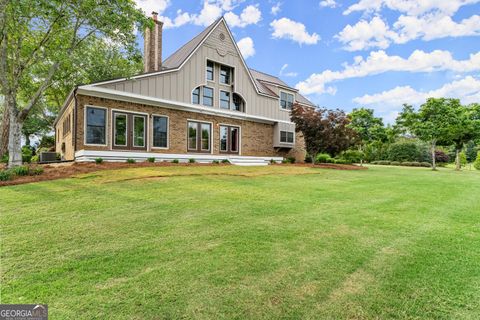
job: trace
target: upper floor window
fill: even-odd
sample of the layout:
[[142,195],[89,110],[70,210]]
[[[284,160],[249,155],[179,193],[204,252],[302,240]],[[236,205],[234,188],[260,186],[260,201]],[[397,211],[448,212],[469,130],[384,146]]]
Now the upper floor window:
[[211,61],[207,61],[206,76],[207,80],[212,81],[214,81],[214,63]]
[[235,93],[233,93],[233,100],[234,110],[236,111],[245,112],[245,103],[242,97],[239,95]]
[[106,109],[100,108],[90,107],[86,107],[86,144],[90,144],[105,145],[106,143]]
[[294,134],[293,132],[281,131],[280,132],[280,142],[285,143],[294,143]]
[[230,92],[220,90],[220,107],[226,109],[230,109]]
[[208,87],[203,87],[203,105],[208,106],[213,106],[213,98],[214,96],[213,89]]
[[220,80],[219,80],[221,84],[230,84],[231,80],[232,70],[232,68],[225,66],[221,66],[220,69]]
[[294,100],[294,96],[295,95],[284,92],[281,92],[280,104],[281,108],[282,109],[287,110],[291,110],[293,105]]
[[195,104],[200,104],[200,89],[202,88],[198,87],[196,88],[192,91],[192,103]]

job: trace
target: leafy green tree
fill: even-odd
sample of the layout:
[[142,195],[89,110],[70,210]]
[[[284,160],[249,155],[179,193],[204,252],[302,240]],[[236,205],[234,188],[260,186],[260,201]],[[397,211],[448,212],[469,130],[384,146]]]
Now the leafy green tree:
[[479,137],[480,137],[480,115],[478,110],[480,109],[477,105],[472,105],[465,107],[460,105],[459,100],[452,100],[451,106],[455,112],[455,117],[456,121],[451,121],[451,131],[452,139],[455,149],[455,158],[456,170],[460,170],[462,165],[460,155],[460,153],[468,142]]
[[474,163],[474,167],[478,170],[480,170],[480,152],[477,156],[477,158]]
[[423,141],[429,143],[432,157],[432,169],[436,171],[435,152],[436,144],[452,144],[454,131],[453,133],[452,127],[456,125],[458,121],[457,113],[460,103],[458,99],[432,98],[428,98],[426,103],[422,104],[417,113],[412,106],[405,105],[398,119],[397,123]]
[[119,0],[115,1],[99,0],[66,1],[60,0],[0,0],[0,94],[5,97],[5,110],[9,118],[9,137],[8,141],[9,157],[9,166],[21,165],[21,144],[22,128],[30,113],[54,82],[55,77],[67,69],[72,57],[80,57],[87,41],[92,38],[105,39],[122,46],[127,53],[135,50],[135,24],[142,29],[148,22],[143,13],[135,7],[133,0]]
[[[349,127],[356,131],[358,135],[359,139],[359,148],[362,153],[363,154],[365,150],[365,146],[375,141],[379,141],[384,142],[388,139],[387,133],[383,123],[382,119],[374,116],[374,109],[358,108],[360,109],[355,109],[349,114],[350,122]],[[361,162],[363,162],[363,156],[362,157]]]
[[476,145],[474,141],[472,140],[466,144],[466,151],[465,151],[467,159],[468,162],[471,163],[475,161],[478,153]]

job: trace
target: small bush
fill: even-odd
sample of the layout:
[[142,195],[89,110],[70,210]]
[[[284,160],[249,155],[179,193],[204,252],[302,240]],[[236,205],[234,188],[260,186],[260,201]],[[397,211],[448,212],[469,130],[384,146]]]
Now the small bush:
[[194,163],[197,161],[193,158],[191,158],[187,161],[190,163]]
[[295,157],[289,157],[287,158],[289,162],[289,163],[294,164],[296,161]]
[[274,159],[270,159],[270,164],[275,164],[276,162]]
[[376,161],[372,162],[373,164],[382,165],[390,165],[391,162],[389,161],[383,160],[379,160],[381,161]]
[[172,159],[172,163],[177,164],[179,163],[179,160],[178,159],[174,159],[173,161]]
[[352,163],[360,163],[364,156],[363,152],[362,152],[358,150],[347,150],[343,152],[342,151],[340,158],[342,159],[346,159],[344,160],[349,161]]
[[316,162],[319,163],[327,163],[327,160],[332,158],[330,157],[331,156],[325,153],[320,153],[322,154],[318,154],[316,158]]
[[30,169],[30,174],[33,175],[39,175],[43,173],[44,171],[43,167],[39,166],[35,167]]
[[283,159],[282,162],[282,164],[289,164],[289,160],[287,159]]
[[345,159],[335,159],[335,164],[352,164],[352,162]]
[[212,164],[218,164],[221,163],[217,160],[214,160],[213,159]]
[[15,175],[20,176],[25,176],[29,175],[29,167],[27,166],[17,166],[11,169],[11,170]]
[[396,161],[392,161],[391,160],[390,165],[395,166],[399,166],[403,163],[402,162]]
[[33,147],[26,145],[24,146],[23,146],[21,150],[22,152],[22,162],[26,163],[30,163],[33,155],[34,150]]
[[475,159],[474,165],[475,169],[480,170],[480,152],[477,156],[476,161]]
[[31,162],[35,162],[35,163],[39,162],[39,155],[37,155],[39,154],[35,155],[31,158]]
[[95,161],[96,164],[102,164],[103,162],[103,158],[96,158]]
[[420,163],[422,167],[426,167],[430,168],[431,166],[432,165],[428,162],[422,162]]
[[221,163],[226,164],[230,164],[230,161],[227,159],[223,159],[221,162]]
[[401,165],[404,166],[413,166],[413,162],[402,162]]
[[155,162],[155,158],[153,157],[149,157],[148,159],[147,157],[147,162],[154,163]]
[[451,160],[450,159],[449,155],[444,152],[445,151],[439,150],[435,150],[435,159],[436,163],[447,163]]
[[8,181],[12,179],[14,174],[11,170],[0,170],[0,181]]
[[0,160],[1,163],[3,163],[7,164],[9,159],[8,151]]
[[127,163],[132,164],[136,163],[136,161],[137,160],[133,159],[130,158],[126,160]]

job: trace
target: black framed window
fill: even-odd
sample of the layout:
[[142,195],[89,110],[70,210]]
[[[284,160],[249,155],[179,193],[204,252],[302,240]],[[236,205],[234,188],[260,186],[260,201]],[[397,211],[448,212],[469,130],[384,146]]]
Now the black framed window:
[[153,116],[153,147],[162,148],[167,148],[168,146],[168,118],[163,116]]
[[242,97],[235,93],[233,93],[233,98],[234,110],[236,111],[245,112],[245,103]]
[[294,98],[293,94],[290,94],[285,92],[281,92],[281,96],[280,105],[282,109],[287,110],[291,110],[293,105],[294,99]]
[[285,143],[293,143],[294,141],[294,133],[292,132],[284,131],[280,131],[280,142]]
[[207,80],[212,81],[214,81],[214,63],[211,61],[207,61],[206,76]]
[[219,80],[221,84],[230,84],[231,73],[231,68],[226,66],[221,66],[220,69],[220,76]]
[[87,107],[86,110],[86,144],[91,144],[106,145],[106,110],[101,108]]
[[208,106],[213,106],[213,100],[214,96],[213,89],[209,87],[203,87],[203,105]]
[[220,91],[220,107],[226,109],[230,109],[230,92],[224,91]]
[[200,104],[200,87],[195,88],[192,92],[192,103],[195,104]]

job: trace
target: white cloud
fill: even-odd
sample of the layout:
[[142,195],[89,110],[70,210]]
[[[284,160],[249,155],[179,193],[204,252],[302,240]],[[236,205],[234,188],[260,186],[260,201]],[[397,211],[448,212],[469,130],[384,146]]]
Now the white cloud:
[[170,0],[135,0],[135,4],[136,3],[138,8],[142,9],[147,16],[150,16],[153,11],[162,14],[165,10],[170,4]]
[[362,20],[354,25],[347,25],[339,34],[335,36],[339,41],[345,45],[344,49],[350,51],[364,50],[371,48],[379,48],[384,49],[389,47],[391,43],[402,44],[415,39],[421,39],[427,41],[440,38],[451,37],[474,36],[480,35],[480,16],[474,15],[459,22],[453,21],[451,17],[437,13],[432,13],[421,16],[411,16],[401,15],[391,29],[386,22],[377,16],[373,17],[370,21]]
[[241,53],[244,58],[245,59],[246,59],[254,55],[255,53],[254,43],[251,37],[245,37],[237,42],[237,44]]
[[227,22],[230,27],[239,27],[243,28],[251,24],[257,24],[261,19],[261,11],[257,8],[259,7],[254,5],[250,5],[245,8],[239,16],[232,12],[225,13],[225,18]]
[[426,92],[418,91],[408,86],[400,86],[390,90],[371,95],[365,95],[361,97],[354,98],[353,102],[362,105],[372,105],[384,108],[395,107],[401,107],[403,103],[418,105],[426,101],[426,99],[432,97],[437,98],[441,97],[450,98],[459,98],[464,104],[468,104],[480,101],[480,81],[472,76],[468,76],[461,80],[454,81],[445,85],[438,89]]
[[333,88],[326,86],[330,83],[341,80],[364,77],[389,72],[409,72],[413,73],[443,71],[452,71],[458,73],[464,73],[480,71],[480,52],[473,54],[466,60],[455,60],[449,51],[436,50],[429,53],[420,50],[416,50],[407,58],[403,58],[399,56],[390,56],[383,50],[371,52],[366,59],[360,56],[355,57],[353,64],[343,64],[343,70],[339,71],[326,70],[319,74],[313,74],[304,81],[300,82],[295,86],[304,94],[321,94],[329,91]]
[[336,4],[335,0],[322,0],[324,1],[320,1],[320,6],[323,7],[335,8],[337,6],[337,2]]
[[480,0],[362,0],[350,6],[343,14],[347,15],[353,12],[359,11],[374,12],[379,12],[384,7],[410,15],[417,16],[428,12],[435,11],[442,13],[442,14],[451,16],[463,6],[480,2]]
[[278,39],[289,39],[300,44],[305,44],[309,45],[316,44],[320,40],[320,36],[316,33],[310,34],[306,31],[305,25],[299,22],[293,21],[287,18],[282,18],[272,21],[270,25],[273,29],[272,37]]
[[288,64],[284,64],[280,70],[279,75],[281,76],[290,77],[294,77],[298,76],[298,73],[296,72],[285,72],[289,65]]
[[271,14],[273,15],[277,15],[281,10],[281,3],[279,2],[271,8]]

